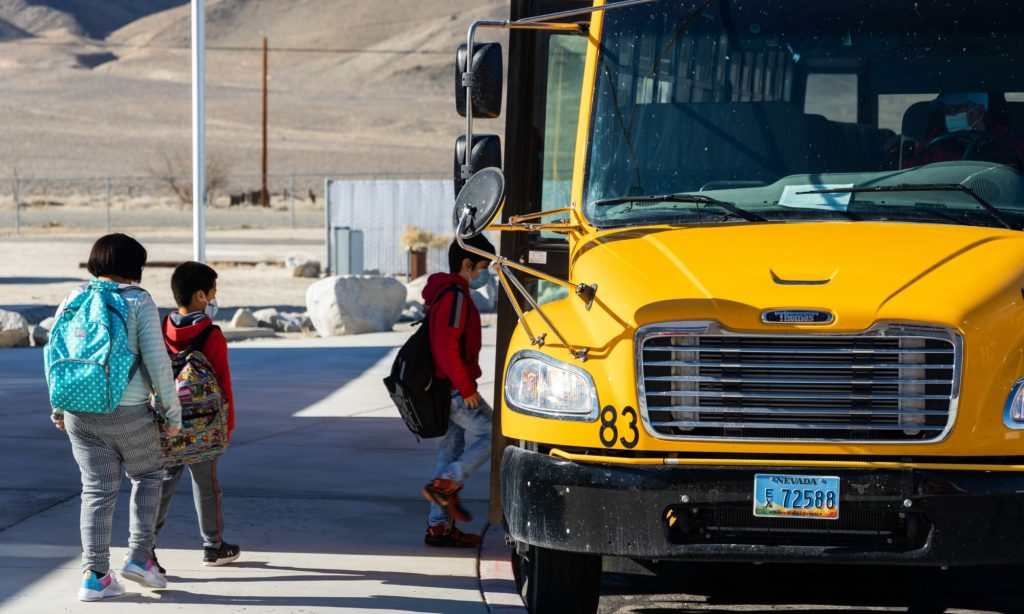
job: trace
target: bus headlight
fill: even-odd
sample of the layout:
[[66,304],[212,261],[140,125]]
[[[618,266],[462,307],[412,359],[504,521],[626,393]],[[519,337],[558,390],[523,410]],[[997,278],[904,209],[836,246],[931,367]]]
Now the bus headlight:
[[522,351],[516,353],[512,358],[506,372],[504,388],[505,401],[512,410],[524,414],[548,418],[577,421],[593,421],[597,419],[599,406],[595,386],[589,373],[574,365],[567,364],[535,351]]
[[1005,405],[1004,414],[1003,418],[1005,426],[1012,429],[1024,429],[1024,377],[1016,382],[1012,388]]

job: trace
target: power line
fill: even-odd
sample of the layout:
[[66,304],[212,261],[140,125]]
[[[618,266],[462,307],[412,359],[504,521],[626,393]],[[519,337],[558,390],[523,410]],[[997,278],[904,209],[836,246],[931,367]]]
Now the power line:
[[[450,55],[452,50],[412,49],[399,49],[395,50],[363,48],[323,48],[301,47],[270,47],[270,51],[278,53],[326,54],[347,55]],[[156,50],[176,50],[189,51],[191,46],[183,45],[167,45],[114,43],[108,42],[90,43],[101,49]],[[242,52],[262,52],[262,46],[230,45],[206,45],[207,51]],[[53,47],[73,47],[70,43],[53,42],[34,39],[19,39],[2,42],[10,44],[20,44]]]

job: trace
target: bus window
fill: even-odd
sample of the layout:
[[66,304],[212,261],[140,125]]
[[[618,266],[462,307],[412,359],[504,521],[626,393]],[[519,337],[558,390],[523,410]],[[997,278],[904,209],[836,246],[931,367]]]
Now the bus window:
[[[576,144],[578,122],[587,39],[580,36],[551,36],[548,45],[548,57],[541,196],[541,210],[546,211],[570,206],[571,201],[571,187]],[[563,235],[544,233],[543,238],[564,239]]]
[[804,113],[820,115],[831,121],[850,123],[857,123],[857,76],[853,74],[810,74],[807,79]]

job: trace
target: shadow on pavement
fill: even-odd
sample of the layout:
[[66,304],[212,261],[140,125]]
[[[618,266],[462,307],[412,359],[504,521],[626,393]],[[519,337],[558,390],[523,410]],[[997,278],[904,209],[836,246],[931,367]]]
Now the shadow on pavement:
[[201,583],[272,582],[306,582],[347,580],[352,581],[375,581],[385,585],[416,586],[442,588],[456,590],[466,588],[466,579],[461,577],[392,571],[377,571],[313,568],[273,565],[263,562],[237,562],[230,565],[231,569],[252,569],[268,571],[276,571],[299,572],[295,574],[285,574],[273,576],[257,576],[239,577],[239,574],[231,573],[217,578],[180,576],[171,574],[166,577],[172,582]]
[[179,590],[161,590],[159,600],[137,594],[129,593],[116,599],[115,603],[136,603],[150,605],[163,602],[186,605],[254,606],[289,608],[284,611],[297,611],[293,608],[346,608],[356,611],[393,611],[433,613],[452,613],[462,611],[479,611],[479,603],[447,599],[425,598],[412,599],[407,597],[380,595],[371,595],[364,597],[275,596],[225,596],[197,594]]

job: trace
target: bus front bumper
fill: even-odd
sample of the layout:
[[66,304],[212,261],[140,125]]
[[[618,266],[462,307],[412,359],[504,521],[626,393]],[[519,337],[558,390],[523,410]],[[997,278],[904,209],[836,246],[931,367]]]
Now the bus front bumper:
[[[895,564],[949,566],[1024,562],[1024,474],[1014,472],[902,469],[861,469],[642,465],[578,462],[510,447],[505,450],[502,463],[503,512],[510,537],[519,542],[558,550],[647,559]],[[832,520],[753,517],[753,481],[756,473],[783,473],[788,475],[835,476],[840,478],[839,519]]]

